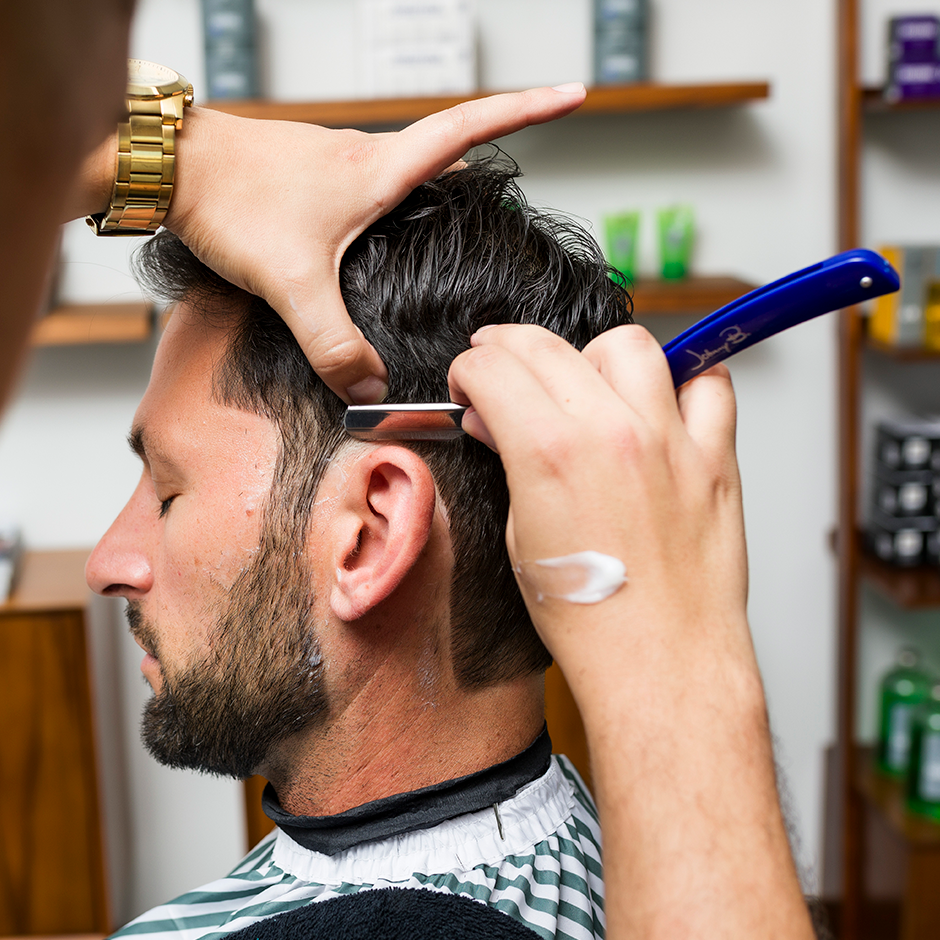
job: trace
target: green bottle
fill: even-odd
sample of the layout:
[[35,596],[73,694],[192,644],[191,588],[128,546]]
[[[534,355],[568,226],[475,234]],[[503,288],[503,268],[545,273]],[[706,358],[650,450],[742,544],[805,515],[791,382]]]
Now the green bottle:
[[933,685],[928,699],[914,710],[911,728],[911,756],[908,780],[908,808],[913,812],[940,821],[940,683]]
[[928,698],[932,680],[919,666],[919,654],[914,650],[905,647],[898,654],[895,667],[883,677],[881,685],[880,728],[877,758],[878,767],[886,774],[900,778],[906,777],[909,765],[911,737],[910,730],[913,710]]

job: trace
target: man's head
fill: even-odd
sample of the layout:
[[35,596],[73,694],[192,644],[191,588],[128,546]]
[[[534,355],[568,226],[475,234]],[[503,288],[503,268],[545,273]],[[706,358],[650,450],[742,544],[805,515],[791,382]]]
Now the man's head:
[[[550,661],[530,622],[510,568],[503,537],[509,499],[499,457],[473,439],[381,448],[349,441],[341,430],[344,407],[313,373],[284,324],[265,303],[213,275],[173,236],[157,236],[138,261],[145,279],[163,295],[186,304],[161,346],[150,387],[138,414],[146,466],[139,502],[160,504],[186,485],[164,486],[159,441],[149,447],[148,427],[190,428],[191,456],[217,472],[205,495],[238,492],[232,517],[209,501],[185,538],[194,540],[192,556],[168,549],[183,508],[169,505],[146,553],[167,563],[161,572],[130,586],[100,547],[88,568],[96,589],[128,595],[137,638],[160,660],[149,677],[157,692],[145,723],[151,746],[165,761],[243,775],[257,768],[272,743],[325,724],[361,680],[351,664],[331,677],[327,621],[429,620],[428,633],[417,644],[440,643],[456,684],[466,690],[483,689],[543,672]],[[486,323],[535,323],[553,330],[580,348],[600,332],[630,320],[630,297],[614,280],[594,243],[577,227],[531,210],[512,181],[515,172],[491,162],[478,163],[424,185],[356,240],[342,261],[341,284],[349,314],[388,365],[390,402],[447,401],[447,366],[469,343],[469,336]],[[190,595],[188,613],[167,602],[170,586],[196,572],[207,590],[200,607]],[[211,559],[198,553],[205,526],[220,527]],[[340,504],[362,492],[351,522],[336,523]],[[102,542],[134,539],[133,517]],[[245,517],[243,494],[248,493],[256,515]],[[369,660],[358,644],[348,663]],[[226,559],[219,561],[219,546],[228,542]]]

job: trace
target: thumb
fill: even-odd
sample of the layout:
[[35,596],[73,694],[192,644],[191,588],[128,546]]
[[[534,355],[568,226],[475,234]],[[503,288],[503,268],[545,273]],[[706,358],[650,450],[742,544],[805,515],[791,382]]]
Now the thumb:
[[334,265],[324,263],[321,271],[313,271],[303,284],[293,286],[293,290],[268,292],[268,300],[290,329],[311,365],[326,385],[348,404],[369,404],[381,402],[387,394],[387,369],[376,351],[350,319],[340,289],[337,270]]

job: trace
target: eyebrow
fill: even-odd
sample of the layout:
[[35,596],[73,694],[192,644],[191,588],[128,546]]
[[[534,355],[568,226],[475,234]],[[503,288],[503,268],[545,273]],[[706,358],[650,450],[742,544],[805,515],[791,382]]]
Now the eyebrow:
[[135,425],[128,434],[127,441],[128,445],[133,453],[144,462],[147,458],[147,451],[143,427],[139,425]]
[[128,435],[127,442],[133,453],[147,465],[154,460],[169,466],[175,466],[175,463],[159,445],[149,438],[143,425],[134,425]]

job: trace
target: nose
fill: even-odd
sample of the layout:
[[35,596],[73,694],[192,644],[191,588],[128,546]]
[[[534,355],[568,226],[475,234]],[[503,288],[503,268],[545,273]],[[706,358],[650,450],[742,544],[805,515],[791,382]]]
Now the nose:
[[123,596],[129,599],[138,599],[147,593],[153,586],[153,576],[148,545],[148,527],[140,492],[144,484],[143,477],[132,497],[92,552],[86,564],[85,575],[89,587],[97,593],[106,596]]

